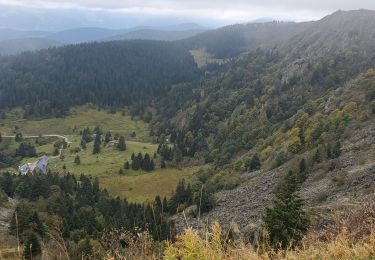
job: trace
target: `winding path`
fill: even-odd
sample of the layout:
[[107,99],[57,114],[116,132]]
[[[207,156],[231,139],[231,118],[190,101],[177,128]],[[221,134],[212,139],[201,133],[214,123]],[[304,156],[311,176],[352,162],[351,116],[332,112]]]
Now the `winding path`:
[[[59,138],[64,139],[65,142],[69,144],[71,143],[67,137],[62,135],[54,134],[46,134],[44,135],[37,136],[35,135],[31,135],[21,136],[24,138],[30,138],[47,137],[55,137]],[[15,138],[15,135],[2,135],[2,138]]]
[[[55,137],[59,138],[64,139],[64,140],[68,145],[72,143],[67,137],[62,135],[56,134],[46,134],[44,135],[37,136],[35,135],[31,135],[21,136],[24,138],[30,138],[47,137]],[[61,155],[63,149],[62,145],[59,150],[59,154],[57,156],[53,156],[49,158],[59,158]],[[2,135],[2,138],[15,138],[15,135]]]

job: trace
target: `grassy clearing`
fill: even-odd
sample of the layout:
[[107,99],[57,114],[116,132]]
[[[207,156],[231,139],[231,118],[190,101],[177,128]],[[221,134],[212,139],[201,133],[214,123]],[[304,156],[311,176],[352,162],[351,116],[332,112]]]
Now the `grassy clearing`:
[[194,59],[198,67],[201,68],[209,64],[222,64],[226,61],[222,59],[217,59],[213,57],[214,56],[210,54],[201,49],[197,49],[195,50],[191,50],[190,52]]
[[[71,146],[63,151],[64,159],[56,158],[52,158],[50,162],[49,168],[53,170],[61,170],[65,164],[67,170],[79,174],[90,174],[93,176],[104,176],[118,174],[120,167],[121,169],[126,161],[131,162],[131,156],[133,152],[136,154],[140,152],[144,154],[149,153],[151,157],[157,151],[157,144],[144,143],[129,141],[126,142],[127,146],[127,150],[122,152],[114,147],[110,147],[102,148],[100,153],[95,155],[92,154],[93,146],[93,142],[87,144],[87,148],[77,153],[72,153],[68,150],[75,147],[79,147],[77,138],[74,138]],[[82,163],[77,166],[74,162],[74,158],[78,155]],[[131,169],[127,174],[136,174]]]
[[109,191],[111,195],[115,196],[126,197],[129,201],[136,202],[143,202],[149,200],[153,200],[157,195],[169,197],[174,190],[179,180],[183,178],[188,181],[191,180],[193,174],[198,168],[190,167],[192,168],[174,169],[157,169],[153,172],[136,175],[111,175],[103,176],[100,180],[101,185]]
[[[136,154],[140,152],[144,154],[149,153],[152,157],[158,148],[156,144],[127,141],[127,150],[122,152],[113,147],[102,148],[102,151],[96,155],[92,154],[93,143],[92,142],[87,145],[87,149],[76,153],[69,153],[67,148],[64,153],[64,159],[55,158],[51,159],[49,168],[53,170],[62,172],[64,164],[67,171],[77,174],[88,174],[99,178],[101,185],[109,191],[111,195],[123,197],[125,196],[129,201],[142,202],[148,199],[153,199],[156,195],[169,196],[171,192],[175,188],[178,181],[183,178],[189,179],[194,172],[194,168],[190,168],[181,170],[175,169],[160,169],[159,157],[155,160],[157,169],[153,172],[135,171],[131,169],[125,170],[123,175],[119,175],[119,171],[123,166],[126,161],[131,162],[131,156],[133,152]],[[77,165],[73,162],[76,155],[80,155],[81,164]],[[71,147],[78,144],[78,140],[74,137]]]
[[[114,134],[118,133],[125,136],[128,139],[147,142],[151,141],[149,134],[147,122],[131,120],[131,117],[127,115],[123,115],[119,112],[113,114],[104,110],[100,110],[86,106],[87,107],[81,107],[73,108],[70,115],[64,118],[51,118],[39,120],[30,120],[22,119],[23,113],[21,109],[15,109],[8,113],[6,119],[1,121],[0,128],[0,132],[10,134],[17,128],[25,135],[53,134],[70,135],[75,135],[79,134],[79,131],[86,127],[90,127],[92,129],[97,126],[98,126],[105,131],[110,131]],[[131,138],[130,136],[134,132],[138,135],[134,138]]]
[[[59,134],[66,136],[72,142],[68,148],[63,150],[63,159],[51,156],[54,150],[54,142],[59,138],[46,138],[47,142],[40,146],[35,144],[38,155],[45,154],[50,155],[49,169],[62,173],[69,172],[79,175],[83,174],[98,177],[102,186],[115,196],[127,197],[129,201],[142,202],[148,199],[154,199],[155,195],[169,196],[179,180],[183,178],[189,180],[197,168],[178,169],[172,168],[160,169],[160,159],[158,155],[155,160],[156,170],[152,172],[135,171],[131,169],[125,170],[123,175],[118,174],[126,161],[131,162],[132,153],[148,153],[152,158],[157,149],[158,144],[151,144],[147,123],[140,121],[134,121],[128,116],[124,116],[120,113],[114,114],[88,107],[73,108],[70,116],[63,118],[55,118],[39,120],[22,120],[22,110],[18,109],[13,110],[7,115],[7,119],[0,126],[0,132],[11,134],[16,126],[24,135]],[[114,134],[125,135],[127,150],[123,152],[114,147],[102,147],[100,154],[92,155],[93,142],[87,144],[87,149],[79,150],[81,138],[79,131],[86,127],[93,128],[98,125],[104,132],[109,130]],[[1,145],[14,152],[18,145],[13,138],[5,138]],[[37,157],[23,159],[21,163],[37,161]],[[75,164],[74,160],[77,154],[80,158],[80,165]],[[35,143],[35,138],[29,138],[25,140]],[[138,135],[134,138],[128,137],[134,132]],[[74,152],[77,147],[80,152]],[[2,169],[13,171],[17,169]]]
[[[114,147],[102,147],[101,152],[96,155],[92,155],[93,146],[93,142],[87,144],[87,149],[75,153],[70,150],[79,146],[80,136],[67,136],[72,143],[69,148],[63,150],[63,159],[50,157],[49,168],[53,171],[62,173],[69,172],[79,175],[82,174],[98,177],[102,187],[107,189],[111,195],[115,196],[126,197],[129,201],[136,202],[142,202],[153,199],[158,195],[168,197],[175,188],[179,180],[184,178],[188,181],[192,179],[193,174],[200,168],[196,167],[191,167],[179,169],[173,168],[160,169],[160,156],[155,159],[156,170],[152,172],[145,172],[141,170],[135,171],[131,169],[125,170],[123,175],[119,175],[119,171],[123,166],[126,161],[131,162],[131,156],[133,152],[136,154],[141,151],[142,154],[149,153],[151,157],[156,152],[157,148],[156,144],[127,141],[127,150],[122,152]],[[38,154],[45,152],[51,156],[53,149],[53,143],[40,146],[36,146]],[[26,158],[20,163],[32,162],[37,160],[37,158]],[[82,163],[78,165],[74,163],[74,158],[78,155]],[[11,139],[11,144],[16,146],[14,139]],[[4,169],[7,170],[15,171],[15,169]],[[66,170],[63,169],[65,164]]]

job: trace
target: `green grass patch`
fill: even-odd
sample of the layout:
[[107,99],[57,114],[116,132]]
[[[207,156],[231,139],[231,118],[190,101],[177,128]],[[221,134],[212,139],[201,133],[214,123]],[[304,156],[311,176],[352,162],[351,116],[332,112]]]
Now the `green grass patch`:
[[[149,153],[152,158],[157,149],[156,144],[127,141],[127,150],[122,152],[114,147],[109,147],[103,148],[99,154],[92,154],[93,142],[89,143],[86,150],[82,150],[77,153],[73,153],[69,152],[70,148],[78,145],[78,140],[73,138],[73,142],[70,147],[64,150],[64,159],[54,158],[50,159],[49,169],[63,173],[63,167],[65,164],[66,170],[64,171],[73,173],[77,175],[84,174],[99,178],[101,185],[108,190],[111,195],[115,196],[126,197],[129,201],[136,202],[143,202],[150,199],[154,199],[156,195],[165,196],[169,196],[176,186],[179,180],[183,178],[189,180],[197,168],[191,168],[177,169],[173,168],[161,169],[159,156],[155,159],[156,170],[151,172],[146,172],[141,170],[135,171],[131,169],[127,170],[123,169],[124,173],[120,176],[119,171],[123,166],[126,161],[131,162],[131,156],[133,152],[136,154],[140,152],[143,154]],[[79,155],[81,162],[78,166],[74,162],[75,155]]]
[[[88,106],[71,109],[71,113],[69,116],[62,118],[50,118],[38,120],[31,120],[23,119],[23,113],[21,109],[15,109],[9,112],[6,119],[0,124],[0,132],[8,134],[12,134],[16,128],[25,135],[53,134],[68,135],[78,135],[83,128],[89,127],[92,129],[97,126],[98,126],[105,131],[110,131],[114,134],[118,133],[125,136],[128,139],[147,142],[151,141],[149,134],[148,126],[146,122],[132,120],[131,117],[120,112],[114,113],[109,113],[108,111],[96,109]],[[138,136],[134,137],[130,137],[133,132]]]
[[[64,118],[54,118],[39,120],[28,120],[22,119],[23,113],[21,109],[14,109],[7,115],[7,119],[0,126],[0,131],[9,135],[17,128],[24,136],[33,135],[57,134],[66,136],[71,143],[69,147],[63,150],[63,158],[53,156],[54,144],[58,139],[57,137],[44,137],[42,145],[35,144],[36,138],[24,138],[34,144],[38,155],[45,154],[50,155],[49,169],[62,174],[69,172],[78,176],[82,174],[98,177],[102,186],[108,190],[111,195],[125,197],[130,201],[141,202],[154,199],[157,195],[169,197],[180,179],[184,178],[188,181],[192,178],[193,174],[199,168],[193,167],[178,169],[174,168],[160,169],[160,156],[154,159],[156,170],[151,172],[128,170],[123,169],[124,163],[131,160],[132,153],[148,153],[152,158],[159,145],[151,143],[147,124],[142,121],[133,121],[130,117],[119,112],[114,114],[86,106],[72,109],[70,115]],[[81,137],[79,131],[86,127],[95,128],[97,125],[104,131],[111,131],[113,135],[117,133],[125,136],[127,147],[126,151],[120,151],[115,147],[105,147],[103,143],[99,154],[92,154],[94,142],[90,142],[84,150],[80,148]],[[18,145],[13,138],[5,138],[1,145],[8,150],[14,152]],[[24,158],[19,164],[36,161],[38,157],[33,158]],[[75,164],[74,160],[77,154],[80,158],[81,164]],[[1,171],[17,171],[18,164],[11,169],[4,169]],[[136,132],[136,138],[130,138],[130,134]],[[121,176],[119,173],[121,168],[124,172]]]
[[222,64],[226,61],[223,59],[219,59],[212,57],[214,56],[201,49],[194,49],[196,50],[191,50],[190,52],[194,59],[198,67],[201,68],[209,64]]
[[[140,151],[142,154],[149,153],[151,157],[157,151],[157,144],[144,143],[131,141],[127,141],[127,151],[120,151],[114,147],[109,147],[103,148],[103,144],[101,147],[101,152],[98,154],[92,154],[93,148],[93,142],[87,144],[87,148],[77,153],[71,153],[69,149],[74,149],[75,147],[79,147],[79,141],[74,137],[72,145],[63,151],[64,159],[56,158],[52,158],[48,167],[52,170],[61,170],[65,164],[68,171],[78,174],[90,174],[94,176],[104,176],[117,174],[124,164],[127,161],[131,162],[131,156],[133,152],[136,154]],[[74,162],[74,158],[78,155],[80,158],[81,163],[77,166]],[[128,170],[128,174],[134,174],[132,170]]]
[[193,178],[193,173],[199,168],[191,167],[192,168],[174,169],[157,169],[153,172],[136,175],[111,175],[100,177],[100,182],[104,188],[105,188],[114,196],[126,197],[129,201],[136,202],[143,202],[149,200],[153,200],[158,194],[162,197],[166,196],[169,197],[175,189],[179,180],[183,178],[189,181]]

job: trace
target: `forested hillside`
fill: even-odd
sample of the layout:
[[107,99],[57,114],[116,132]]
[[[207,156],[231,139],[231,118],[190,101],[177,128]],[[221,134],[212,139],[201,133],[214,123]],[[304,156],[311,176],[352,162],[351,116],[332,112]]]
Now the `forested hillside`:
[[[70,107],[87,103],[116,108],[129,105],[134,114],[141,114],[148,106],[157,109],[157,116],[152,124],[153,131],[159,135],[171,136],[171,141],[176,143],[183,155],[192,157],[197,154],[207,162],[214,162],[219,165],[227,165],[235,156],[250,150],[260,154],[263,161],[276,156],[282,147],[268,147],[276,139],[301,143],[297,150],[312,142],[318,141],[321,134],[311,134],[309,126],[291,125],[295,117],[306,116],[314,124],[316,115],[326,113],[319,106],[320,100],[332,91],[374,66],[375,15],[370,11],[343,12],[339,11],[317,22],[301,23],[276,23],[236,25],[204,33],[186,40],[171,43],[151,41],[137,41],[82,44],[15,56],[1,59],[0,100],[2,109],[23,106],[27,117],[54,116],[65,116]],[[209,64],[203,68],[207,73],[203,74],[197,67],[188,50],[202,49],[217,58],[231,58],[220,64]],[[361,104],[345,104],[338,110],[348,110],[345,105],[357,108]],[[373,98],[372,94],[368,93],[368,104]]]
[[134,41],[128,42],[119,42],[94,43],[50,49],[34,53],[25,53],[20,55],[1,58],[0,107],[3,108],[21,106],[25,108],[27,116],[39,117],[44,116],[65,116],[71,106],[93,103],[101,106],[120,107],[133,105],[141,109],[151,104],[152,101],[165,94],[173,83],[190,82],[196,79],[200,74],[193,59],[187,49],[176,45],[163,42]]

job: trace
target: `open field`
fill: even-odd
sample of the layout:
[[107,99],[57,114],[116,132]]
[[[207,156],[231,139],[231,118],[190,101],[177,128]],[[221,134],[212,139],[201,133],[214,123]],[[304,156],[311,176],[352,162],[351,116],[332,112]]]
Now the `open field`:
[[[123,115],[119,112],[115,113],[110,113],[104,110],[100,110],[85,106],[87,107],[79,107],[71,109],[71,115],[63,118],[51,118],[39,120],[28,120],[22,119],[23,113],[22,109],[15,109],[8,113],[6,119],[2,119],[0,125],[0,132],[8,134],[12,134],[16,128],[25,135],[53,134],[70,135],[77,135],[83,128],[88,127],[92,129],[97,126],[98,126],[105,131],[110,131],[114,134],[118,133],[125,136],[127,139],[131,139],[137,141],[142,141],[149,142],[151,139],[149,135],[147,122],[131,120],[131,117],[127,115]],[[134,138],[129,135],[134,132],[138,135]]]
[[[64,149],[63,154],[64,159],[56,158],[51,159],[49,166],[50,170],[61,170],[65,164],[67,170],[79,174],[90,174],[93,176],[106,176],[109,174],[117,174],[124,164],[127,161],[131,162],[131,156],[134,151],[136,155],[139,151],[143,154],[148,153],[153,156],[157,149],[157,144],[143,143],[131,141],[126,141],[127,147],[126,151],[120,151],[114,147],[101,148],[101,153],[94,155],[92,154],[93,146],[93,142],[87,144],[87,148],[77,153],[71,153],[70,149],[75,147],[79,147],[77,138],[74,138],[70,147],[66,149]],[[81,162],[78,166],[73,162],[76,155],[80,157]],[[134,171],[130,170],[124,174],[134,174]]]
[[201,68],[209,64],[222,64],[226,61],[223,59],[219,59],[212,57],[214,56],[210,54],[201,49],[194,49],[196,50],[191,50],[190,52],[193,57],[195,62],[199,68]]
[[179,180],[183,178],[187,181],[191,181],[193,174],[199,168],[193,167],[188,168],[184,168],[180,170],[175,168],[165,169],[157,169],[153,172],[136,175],[123,176],[118,174],[103,176],[100,179],[101,186],[107,189],[111,195],[115,196],[126,197],[129,201],[136,202],[143,202],[149,200],[153,200],[158,194],[162,197],[166,196],[169,197],[174,190]]
[[[141,170],[135,171],[131,169],[126,170],[122,167],[126,161],[131,162],[131,156],[133,152],[136,154],[140,151],[142,154],[149,153],[151,158],[158,148],[156,144],[127,141],[127,151],[120,151],[114,147],[102,147],[101,152],[95,155],[92,154],[93,142],[87,144],[87,149],[75,153],[71,151],[72,148],[79,147],[80,136],[67,136],[71,143],[70,147],[63,150],[63,160],[57,157],[51,158],[48,167],[53,171],[62,173],[69,172],[73,173],[78,176],[81,174],[89,175],[99,178],[101,186],[107,189],[111,195],[115,196],[126,197],[129,201],[136,202],[142,202],[153,199],[158,195],[162,196],[170,196],[172,191],[174,190],[179,180],[183,178],[188,181],[192,180],[194,173],[200,168],[196,167],[181,168],[183,169],[172,168],[160,169],[160,159],[159,154],[155,160],[156,169],[151,172],[146,172]],[[38,154],[46,152],[50,156],[53,150],[53,143],[40,146],[36,146]],[[32,162],[39,158],[24,158],[21,163]],[[6,138],[7,142],[10,142],[10,146],[15,148],[17,145],[14,140]],[[78,165],[74,163],[74,158],[78,155],[82,163]],[[120,176],[119,171],[122,168],[124,173]],[[14,171],[17,169],[4,169]],[[30,142],[35,142],[31,138]],[[66,169],[63,169],[64,165]]]
[[[126,197],[129,201],[138,202],[142,202],[148,199],[154,199],[155,195],[165,196],[169,196],[175,188],[178,181],[183,178],[189,180],[196,169],[192,168],[183,169],[179,170],[174,168],[160,169],[160,160],[159,156],[155,159],[156,170],[152,172],[145,172],[141,170],[135,171],[131,169],[127,170],[123,169],[124,173],[120,176],[119,171],[123,166],[126,161],[131,162],[131,156],[133,152],[136,154],[140,151],[142,154],[149,153],[151,157],[156,153],[157,145],[155,144],[127,141],[127,150],[122,152],[114,147],[103,148],[99,154],[95,155],[92,154],[93,142],[89,143],[86,150],[83,150],[75,154],[69,152],[69,148],[64,150],[64,159],[54,158],[50,160],[49,168],[56,171],[63,172],[63,166],[65,165],[67,171],[72,172],[78,175],[83,173],[92,175],[94,177],[98,177],[102,186],[108,190],[114,196]],[[81,163],[77,165],[73,162],[76,155],[80,156]],[[72,138],[72,147],[77,144],[77,140]]]

